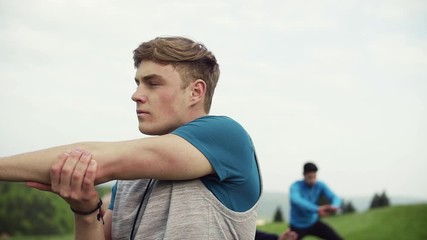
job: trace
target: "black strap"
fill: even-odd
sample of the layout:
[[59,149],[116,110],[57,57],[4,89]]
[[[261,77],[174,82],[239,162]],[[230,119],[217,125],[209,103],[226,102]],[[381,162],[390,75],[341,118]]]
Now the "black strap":
[[140,212],[144,201],[148,193],[151,186],[152,180],[154,179],[150,179],[146,187],[137,211],[136,216],[135,216],[133,225],[132,230],[130,236],[130,240],[134,240],[136,234],[135,230],[137,221],[139,217]]
[[70,206],[71,211],[76,214],[81,215],[89,215],[99,210],[98,214],[97,215],[97,220],[100,221],[101,219],[104,225],[103,213],[101,207],[103,203],[101,199],[99,197],[99,201],[95,209],[92,210],[87,212],[79,211],[74,209]]

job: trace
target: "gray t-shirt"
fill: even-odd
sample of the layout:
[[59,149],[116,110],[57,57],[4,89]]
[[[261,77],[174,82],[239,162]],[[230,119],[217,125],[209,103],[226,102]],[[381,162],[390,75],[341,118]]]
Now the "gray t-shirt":
[[[236,212],[229,209],[222,204],[205,186],[199,179],[194,180],[182,181],[169,181],[155,180],[145,199],[139,215],[140,221],[136,225],[135,234],[135,239],[142,240],[157,240],[162,239],[169,240],[216,239],[220,240],[231,239],[253,240],[255,236],[257,209],[258,203],[252,208],[244,212]],[[138,208],[149,180],[122,180],[118,182],[113,214],[112,239],[129,239]]]

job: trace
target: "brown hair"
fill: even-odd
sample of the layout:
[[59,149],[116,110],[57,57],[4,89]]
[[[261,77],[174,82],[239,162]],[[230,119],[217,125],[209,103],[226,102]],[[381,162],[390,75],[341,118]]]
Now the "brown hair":
[[134,65],[136,69],[143,60],[153,61],[160,63],[173,65],[177,70],[183,80],[183,88],[187,87],[191,81],[198,79],[204,80],[207,86],[204,107],[206,112],[208,113],[210,109],[215,88],[219,78],[219,66],[214,55],[201,43],[199,43],[184,37],[158,37],[147,42],[143,42],[133,53]]

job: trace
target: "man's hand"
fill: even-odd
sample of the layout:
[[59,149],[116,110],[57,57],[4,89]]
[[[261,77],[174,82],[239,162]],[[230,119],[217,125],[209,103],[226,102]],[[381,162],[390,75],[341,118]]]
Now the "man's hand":
[[330,205],[323,205],[318,207],[318,212],[319,216],[324,217],[324,216],[328,216],[330,214],[329,211]]
[[338,209],[337,207],[330,205],[321,205],[323,206],[319,206],[318,210],[318,214],[322,217],[330,215],[336,212]]
[[328,210],[329,213],[332,214],[336,213],[338,210],[338,208],[332,205],[331,204]]
[[97,165],[96,161],[91,159],[91,154],[80,150],[73,150],[73,151],[62,154],[53,164],[50,171],[51,185],[32,182],[28,182],[27,185],[41,190],[53,192],[61,196],[64,200],[68,202],[72,208],[78,211],[86,212],[94,209],[99,201],[99,197],[94,185],[96,174],[96,169]]
[[298,238],[298,234],[295,232],[289,229],[287,231],[280,236],[278,240],[297,240]]
[[[97,162],[93,160],[91,154],[86,151],[78,150],[79,149],[61,154],[52,165],[50,169],[50,177],[51,183],[50,185],[32,182],[28,182],[27,185],[45,191],[50,191],[57,194],[67,201],[75,214],[74,223],[75,229],[74,234],[76,239],[111,239],[111,214],[107,213],[105,222],[103,217],[104,213],[98,204],[99,200],[98,194],[95,188],[95,181],[97,169]],[[104,222],[107,225],[105,234],[104,232]],[[95,219],[95,214],[97,214]]]

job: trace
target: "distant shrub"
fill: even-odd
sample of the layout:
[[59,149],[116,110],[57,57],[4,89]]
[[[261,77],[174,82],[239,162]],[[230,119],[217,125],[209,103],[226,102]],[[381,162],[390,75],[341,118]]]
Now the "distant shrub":
[[280,207],[277,207],[277,208],[274,215],[273,220],[273,222],[277,223],[282,222],[284,222],[284,220],[282,212]]
[[386,207],[390,206],[390,202],[389,199],[384,191],[382,194],[375,194],[372,200],[370,205],[370,209],[372,209],[382,207]]
[[27,187],[20,183],[12,183],[0,182],[0,234],[14,235],[18,234],[27,235],[25,234],[40,235],[61,234],[73,232],[73,219],[67,203],[56,195],[47,192],[43,192]]

